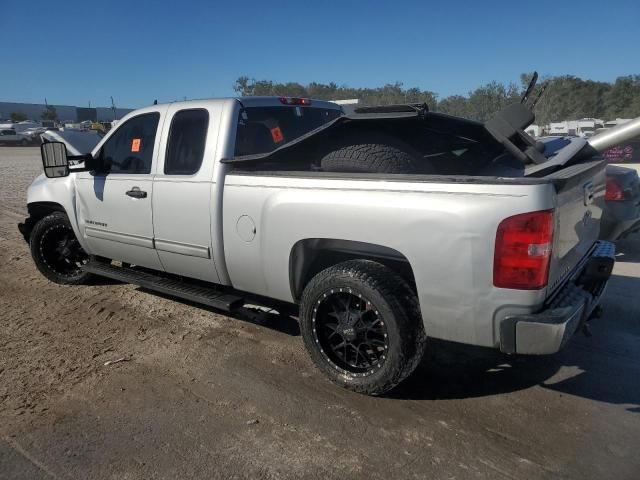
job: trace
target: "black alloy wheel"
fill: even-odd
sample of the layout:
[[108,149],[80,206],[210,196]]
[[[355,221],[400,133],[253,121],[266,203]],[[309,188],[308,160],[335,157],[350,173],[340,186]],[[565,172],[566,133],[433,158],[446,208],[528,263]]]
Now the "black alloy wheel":
[[350,288],[339,288],[326,291],[317,302],[312,319],[314,336],[318,343],[322,353],[328,362],[332,363],[335,367],[353,375],[364,376],[373,373],[384,364],[389,346],[388,341],[388,335],[384,322],[375,306],[360,293],[356,293]]
[[416,294],[402,276],[384,265],[370,260],[359,259],[348,261],[326,268],[314,276],[305,287],[300,303],[300,327],[305,345],[315,365],[335,383],[351,390],[372,395],[381,395],[392,389],[413,372],[423,356],[427,340]]
[[83,249],[76,237],[67,216],[62,212],[53,212],[36,223],[30,236],[30,249],[35,263],[40,272],[51,281],[62,284],[76,284],[85,283],[91,276],[82,269],[84,265],[89,262],[90,257]]

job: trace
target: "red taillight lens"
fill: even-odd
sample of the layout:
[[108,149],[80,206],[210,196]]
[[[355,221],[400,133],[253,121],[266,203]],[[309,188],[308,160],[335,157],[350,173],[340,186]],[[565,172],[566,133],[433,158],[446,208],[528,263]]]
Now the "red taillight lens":
[[311,100],[306,98],[290,97],[280,97],[279,99],[281,103],[285,104],[286,105],[292,105],[307,106],[311,105]]
[[553,237],[553,210],[521,214],[510,217],[502,221],[498,227],[496,237],[494,261],[494,277],[493,282],[496,287],[525,290],[542,288],[547,284]]
[[606,188],[605,201],[622,201],[625,199],[623,190],[613,178],[607,178],[606,183]]

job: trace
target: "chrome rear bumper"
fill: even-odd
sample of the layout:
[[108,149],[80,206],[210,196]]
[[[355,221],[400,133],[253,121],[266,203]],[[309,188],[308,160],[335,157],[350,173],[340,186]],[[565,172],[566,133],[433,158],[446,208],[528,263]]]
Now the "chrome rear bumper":
[[555,353],[560,350],[583,323],[587,321],[599,303],[611,274],[615,260],[615,247],[611,242],[598,241],[582,261],[574,273],[564,285],[546,301],[541,311],[534,314],[509,316],[500,325],[500,350],[506,353],[531,354],[541,355]]

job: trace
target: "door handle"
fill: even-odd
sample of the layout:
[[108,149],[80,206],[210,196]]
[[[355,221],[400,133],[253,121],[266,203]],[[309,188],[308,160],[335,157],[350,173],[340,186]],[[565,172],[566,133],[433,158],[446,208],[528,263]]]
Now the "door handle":
[[147,192],[145,191],[140,190],[140,188],[136,186],[133,186],[131,190],[127,191],[126,190],[126,195],[135,198],[146,198],[147,196]]

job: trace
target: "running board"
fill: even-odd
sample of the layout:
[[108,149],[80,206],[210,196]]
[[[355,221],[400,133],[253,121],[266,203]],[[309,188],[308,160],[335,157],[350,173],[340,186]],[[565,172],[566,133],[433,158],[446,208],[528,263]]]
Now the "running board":
[[86,272],[126,283],[135,284],[147,289],[206,305],[225,311],[232,311],[244,305],[244,299],[238,296],[221,292],[215,288],[162,276],[126,267],[122,267],[96,262],[91,262],[83,267]]

